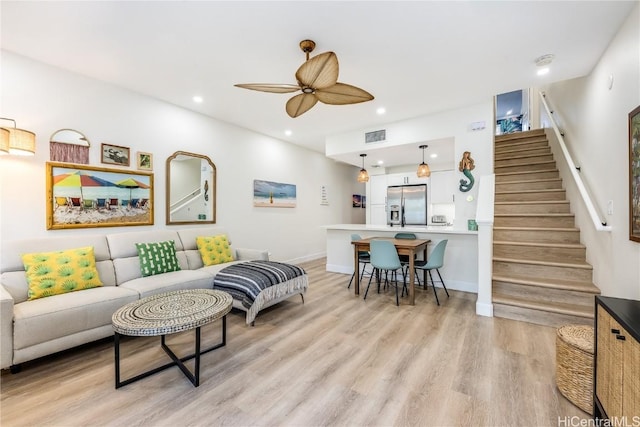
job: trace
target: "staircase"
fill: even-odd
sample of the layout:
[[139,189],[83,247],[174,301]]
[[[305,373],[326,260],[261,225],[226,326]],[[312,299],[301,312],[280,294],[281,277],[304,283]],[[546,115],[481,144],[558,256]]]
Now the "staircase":
[[586,262],[586,247],[580,243],[580,230],[575,227],[575,222],[551,151],[543,129],[495,136],[495,197],[493,247],[493,303],[495,316],[551,326],[559,326],[572,323],[593,325],[594,307],[594,296],[601,292],[592,282],[592,266]]

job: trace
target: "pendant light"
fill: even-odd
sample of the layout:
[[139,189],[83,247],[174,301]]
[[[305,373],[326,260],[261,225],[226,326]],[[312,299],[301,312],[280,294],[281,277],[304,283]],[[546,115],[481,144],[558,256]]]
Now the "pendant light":
[[362,157],[362,169],[361,169],[357,178],[357,181],[361,183],[365,183],[369,181],[369,177],[368,173],[364,167],[364,158],[368,155],[366,154],[360,154],[360,157]]
[[423,177],[428,177],[432,174],[431,173],[429,166],[425,163],[424,158],[424,152],[425,148],[428,148],[428,145],[422,145],[418,147],[422,150],[422,162],[419,166],[417,172],[417,176],[422,178]]

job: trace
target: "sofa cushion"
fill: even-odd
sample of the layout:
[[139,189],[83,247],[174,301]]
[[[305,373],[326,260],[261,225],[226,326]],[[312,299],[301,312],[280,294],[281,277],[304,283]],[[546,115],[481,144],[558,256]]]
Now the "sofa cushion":
[[235,260],[234,258],[226,235],[218,235],[216,236],[198,236],[196,239],[196,244],[200,253],[204,265],[207,266],[219,264]]
[[179,271],[180,267],[176,254],[174,240],[170,241],[149,243],[136,243],[136,246],[140,262],[141,273],[143,277],[151,276],[168,272]]
[[22,257],[29,286],[29,300],[102,286],[96,266],[93,246],[60,251],[25,254]]
[[106,286],[86,290],[82,292],[73,292],[34,300],[14,306],[14,349],[20,349],[98,327],[111,324],[111,317],[116,310],[125,304],[139,299],[137,292],[112,286]]
[[137,250],[135,244],[141,242],[152,243],[173,240],[175,244],[175,250],[179,252],[183,250],[182,244],[176,231],[166,230],[153,230],[151,231],[115,233],[106,235],[112,260],[130,257],[137,257]]
[[118,287],[129,289],[137,292],[141,298],[160,293],[177,290],[192,289],[212,289],[213,285],[213,279],[212,275],[200,270],[182,270],[158,275],[138,278],[126,282]]

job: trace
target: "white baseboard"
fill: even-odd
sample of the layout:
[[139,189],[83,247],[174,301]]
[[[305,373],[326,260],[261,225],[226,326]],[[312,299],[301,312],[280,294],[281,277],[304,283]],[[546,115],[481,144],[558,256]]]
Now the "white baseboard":
[[493,317],[493,304],[490,304],[477,302],[476,305],[476,314],[481,316],[492,317]]
[[331,264],[326,264],[326,271],[331,272],[346,274],[350,274],[349,275],[353,274],[353,267],[351,266],[347,266]]

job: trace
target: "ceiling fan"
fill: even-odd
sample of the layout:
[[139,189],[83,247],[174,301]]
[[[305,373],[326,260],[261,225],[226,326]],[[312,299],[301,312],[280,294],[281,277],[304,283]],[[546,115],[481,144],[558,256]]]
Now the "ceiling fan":
[[306,55],[306,62],[299,67],[295,74],[298,84],[237,84],[233,86],[252,90],[275,93],[291,93],[301,89],[302,93],[290,98],[286,105],[286,111],[290,117],[294,118],[303,114],[309,110],[319,101],[326,104],[339,105],[352,104],[364,102],[374,99],[372,95],[364,90],[354,86],[337,82],[339,70],[337,55],[333,52],[326,52],[309,59],[309,54],[315,49],[315,43],[311,40],[302,40],[299,47]]

